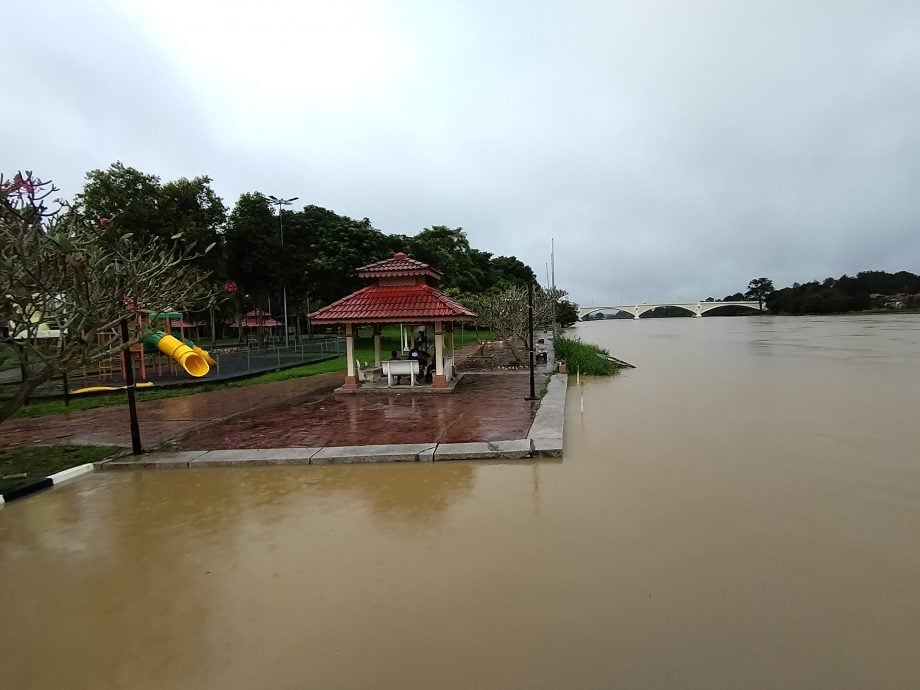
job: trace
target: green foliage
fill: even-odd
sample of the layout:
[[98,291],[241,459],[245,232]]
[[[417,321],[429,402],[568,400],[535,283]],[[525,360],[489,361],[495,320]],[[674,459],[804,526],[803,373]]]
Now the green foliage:
[[267,198],[259,193],[244,193],[240,198],[230,214],[226,237],[227,272],[229,277],[236,282],[242,292],[264,297],[273,285],[279,282],[279,259],[282,255],[278,223],[273,214]]
[[844,275],[837,279],[827,278],[821,282],[814,281],[803,284],[796,283],[792,286],[775,291],[766,298],[767,306],[772,313],[793,314],[828,314],[887,308],[920,306],[920,301],[916,296],[920,291],[920,276],[904,271],[892,274],[882,271],[864,271],[853,277]]
[[86,217],[95,221],[101,218],[118,218],[122,227],[131,228],[139,242],[167,235],[165,219],[161,213],[160,181],[157,176],[145,173],[117,161],[104,170],[96,169],[87,173],[84,189],[76,198]]
[[579,372],[583,375],[602,376],[616,375],[619,371],[620,367],[610,360],[608,351],[603,349],[596,345],[583,342],[579,339],[570,338],[558,333],[554,340],[554,350],[556,361],[565,361],[567,370],[571,373]]
[[578,320],[577,304],[565,299],[559,299],[556,305],[556,321],[558,325],[564,328],[571,326]]
[[162,184],[160,191],[160,208],[162,221],[169,232],[181,234],[183,241],[193,243],[200,247],[215,246],[212,250],[205,254],[196,262],[199,267],[212,273],[216,276],[224,276],[224,259],[223,234],[227,220],[227,210],[222,200],[210,186],[211,178],[206,176],[200,176],[192,179],[184,178]]
[[[299,214],[292,214],[292,223],[301,222],[304,229],[302,237],[296,230],[291,241],[295,243],[296,261],[287,274],[295,288],[295,300],[303,304],[309,295],[322,304],[327,304],[340,298],[361,287],[364,283],[354,272],[359,267],[391,256],[386,236],[374,227],[368,219],[355,220],[316,206],[308,206]],[[287,251],[289,235],[287,214],[285,220],[285,247]]]
[[185,243],[195,243],[200,249],[214,244],[214,250],[199,255],[193,262],[198,268],[221,275],[223,270],[222,232],[226,221],[226,209],[221,199],[212,189],[210,177],[183,178],[163,184],[157,176],[141,172],[118,161],[105,170],[96,169],[87,173],[84,189],[77,197],[77,203],[86,221],[95,222],[102,218],[117,219],[120,228],[129,228],[138,244],[154,241],[170,242],[179,238]]
[[429,264],[444,274],[442,288],[453,288],[461,293],[474,294],[510,285],[535,282],[535,276],[531,268],[515,257],[494,257],[489,253],[472,248],[463,229],[443,226],[434,226],[425,229],[413,237],[402,237],[403,243],[398,249],[405,251],[414,258]]
[[764,301],[775,289],[771,280],[765,277],[752,279],[749,283],[748,288],[744,296],[749,299],[757,299],[761,310],[763,309]]

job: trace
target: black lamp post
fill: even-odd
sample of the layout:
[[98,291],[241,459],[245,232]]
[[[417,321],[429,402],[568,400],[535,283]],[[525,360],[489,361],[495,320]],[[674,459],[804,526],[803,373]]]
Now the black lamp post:
[[121,337],[123,346],[123,360],[125,369],[126,387],[128,402],[132,443],[132,451],[135,456],[142,453],[135,394],[135,383],[132,354],[128,345],[129,341],[128,322],[126,318],[122,318],[120,324]]
[[[300,197],[294,197],[286,199],[269,195],[268,198],[271,203],[278,206],[280,234],[280,239],[283,253],[284,240],[283,227],[282,206],[290,205]],[[285,340],[285,347],[288,347],[289,343],[287,295],[286,290],[286,285],[283,280],[283,302],[284,318]]]
[[528,281],[528,320],[529,342],[529,366],[530,388],[530,395],[524,399],[532,401],[540,399],[535,395],[535,374],[534,351],[534,314],[533,291],[533,281]]

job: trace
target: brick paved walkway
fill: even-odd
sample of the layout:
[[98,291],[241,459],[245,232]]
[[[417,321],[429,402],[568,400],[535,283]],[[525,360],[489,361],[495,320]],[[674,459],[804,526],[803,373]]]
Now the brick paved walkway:
[[[180,447],[198,449],[259,448],[299,446],[383,444],[400,443],[486,441],[525,437],[534,414],[534,403],[523,400],[530,388],[527,373],[498,373],[466,374],[455,392],[449,394],[333,395],[332,391],[342,383],[342,373],[332,373],[285,381],[197,394],[165,400],[138,402],[142,446],[150,450],[178,438]],[[129,414],[126,405],[31,419],[11,420],[0,425],[0,447],[61,444],[130,446]],[[541,374],[537,386],[545,380]]]
[[[147,448],[152,448],[186,433],[244,412],[269,405],[283,405],[323,391],[330,392],[343,381],[341,373],[331,373],[279,382],[215,391],[168,399],[137,403],[142,443]],[[45,445],[59,444],[131,446],[128,406],[113,406],[61,415],[7,421],[0,425],[0,446]]]
[[527,436],[536,405],[524,399],[529,392],[529,377],[522,373],[466,374],[451,394],[332,395],[324,392],[311,395],[298,402],[262,410],[203,428],[185,436],[178,446],[187,449],[221,449],[351,445],[508,440]]

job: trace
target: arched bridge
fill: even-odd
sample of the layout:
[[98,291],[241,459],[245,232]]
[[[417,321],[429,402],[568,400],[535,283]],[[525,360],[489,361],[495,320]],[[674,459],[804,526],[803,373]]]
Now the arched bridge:
[[659,303],[644,303],[632,305],[620,305],[579,307],[578,312],[581,319],[591,314],[602,312],[613,312],[624,311],[632,314],[636,320],[644,314],[660,307],[672,307],[686,310],[696,317],[700,317],[704,314],[715,309],[728,306],[749,308],[755,311],[762,311],[758,301],[699,301],[694,303],[679,303],[675,302]]

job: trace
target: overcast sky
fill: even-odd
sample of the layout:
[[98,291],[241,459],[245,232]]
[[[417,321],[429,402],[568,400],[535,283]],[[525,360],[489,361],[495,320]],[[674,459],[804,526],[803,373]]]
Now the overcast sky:
[[769,276],[778,286],[867,269],[920,271],[920,8],[918,0],[686,0],[626,2],[368,1],[285,2],[44,0],[3,11],[4,76],[0,82],[0,166],[7,173],[23,168],[54,179],[68,196],[80,190],[85,171],[119,160],[165,179],[208,174],[229,207],[246,190],[293,197],[357,218],[368,217],[382,231],[412,234],[432,224],[462,226],[477,249],[522,258],[544,279],[553,236],[556,244],[556,281],[582,305],[718,297],[744,288],[752,277]]

